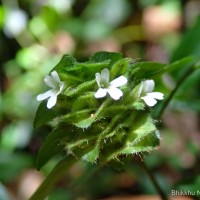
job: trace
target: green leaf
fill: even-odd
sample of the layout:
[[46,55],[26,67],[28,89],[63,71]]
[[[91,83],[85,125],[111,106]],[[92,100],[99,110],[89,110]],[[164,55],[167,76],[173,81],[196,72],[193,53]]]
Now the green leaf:
[[86,69],[88,74],[88,72],[91,73],[91,70],[96,71],[98,71],[94,68],[98,68],[101,69],[107,66],[110,62],[107,60],[104,61],[96,63],[95,62],[93,63],[89,62],[81,63],[77,63],[74,67],[70,67],[65,71],[70,72],[76,71],[83,72],[83,74]]
[[[147,79],[159,74],[159,73],[163,73],[165,70],[165,68],[166,64],[159,63],[155,62],[151,62],[147,61],[148,62],[139,62],[132,64],[129,70],[129,72],[130,76],[134,76],[134,78],[141,79]],[[138,69],[138,70],[135,69],[139,68]]]
[[61,117],[62,120],[66,122],[71,123],[77,126],[78,127],[83,128],[87,128],[91,125],[94,120],[95,119],[91,117],[92,110],[93,112],[94,110],[92,109],[84,109],[86,110],[82,110],[70,113]]
[[[141,113],[136,116],[136,120],[134,121],[134,125],[131,130],[132,133],[137,134],[137,138],[140,137],[142,137],[145,133],[145,135],[151,132],[156,130],[156,128],[153,122],[153,120],[149,114],[147,113]],[[131,132],[130,134],[129,132],[128,137],[130,137]]]
[[95,118],[94,118],[90,116],[90,117],[80,121],[78,123],[74,123],[77,127],[82,128],[88,128],[90,125],[91,127],[91,125],[95,120]]
[[130,75],[134,77],[135,78],[143,79],[147,79],[157,75],[160,75],[164,73],[173,71],[174,70],[178,70],[181,68],[187,67],[195,62],[194,57],[190,56],[183,58],[167,65],[155,62],[151,62],[147,61],[148,62],[142,62],[134,63],[131,67],[129,71]]
[[56,155],[60,154],[60,153],[64,152],[64,146],[65,148],[63,141],[67,139],[65,138],[70,138],[72,139],[74,134],[75,134],[74,130],[75,128],[70,125],[64,124],[60,124],[59,127],[54,129],[47,137],[42,145],[38,154],[36,165],[36,167],[38,170],[50,159]]
[[96,109],[98,106],[98,102],[96,98],[94,98],[94,93],[92,92],[87,92],[89,93],[85,93],[85,94],[78,97],[74,100],[71,111],[74,112],[86,109],[92,109],[96,110]]
[[86,92],[84,92],[90,90],[94,88],[94,84],[97,82],[94,80],[91,81],[88,81],[83,83],[79,85],[75,88],[74,89],[66,90],[64,94],[67,96],[72,96],[70,97],[77,96],[83,93],[85,95]]
[[[148,113],[142,113],[138,111],[137,110],[137,114],[133,113],[130,116],[127,123],[126,123],[121,122],[121,129],[119,129],[117,134],[113,135],[113,136],[111,140],[104,140],[106,141],[101,148],[101,150],[99,158],[100,160],[109,161],[116,158],[120,155],[124,154],[129,155],[136,153],[149,152],[147,151],[155,150],[156,148],[159,144],[160,136],[155,126],[151,117]],[[127,131],[127,127],[129,127],[129,121],[131,122],[132,128],[128,133]],[[123,126],[124,123],[128,126]]]
[[194,62],[194,57],[190,56],[189,57],[185,57],[169,64],[165,66],[165,68],[166,72],[170,72],[174,70],[180,70],[188,66],[189,65],[193,64]]
[[142,147],[144,146],[138,147],[133,147],[129,146],[131,147],[125,147],[124,149],[117,153],[120,155],[121,154],[131,155],[132,154],[137,154],[141,152],[147,152],[155,150],[155,148],[151,147]]
[[96,148],[94,148],[94,149],[90,151],[82,157],[82,159],[87,161],[90,162],[95,162],[97,159],[99,155],[99,150]]
[[78,63],[76,64],[72,67],[70,67],[66,70],[68,74],[81,78],[84,81],[90,81],[95,79],[95,73],[99,72],[103,69],[109,66],[110,60],[108,60],[101,62],[97,63],[93,62]]
[[189,30],[186,33],[183,37],[179,45],[174,52],[171,57],[171,61],[174,61],[182,58],[188,56],[192,55],[198,58],[199,58],[200,54],[200,42],[199,38],[200,34],[200,15],[197,19],[196,24]]
[[109,65],[111,66],[112,65],[118,61],[123,58],[121,53],[111,52],[107,52],[101,51],[103,52],[98,52],[94,54],[90,57],[90,62],[102,62],[108,60],[110,60],[111,61]]
[[132,106],[133,106],[134,109],[139,110],[144,110],[145,108],[145,104],[143,102],[139,101],[135,101]]
[[128,110],[132,109],[132,106],[128,105],[116,105],[113,103],[114,104],[106,108],[105,109],[102,114],[103,117],[111,117],[115,115],[117,113],[121,113]]
[[60,72],[60,74],[59,74],[61,78],[62,82],[63,80],[67,83],[67,87],[69,85],[73,85],[76,84],[74,83],[79,84],[83,82],[83,79],[80,77],[78,77],[75,75],[68,74],[65,72],[66,73]]
[[63,115],[71,109],[72,105],[73,99],[68,98],[67,100],[66,97],[61,95],[59,95],[57,101],[56,105],[50,109],[47,108],[47,103],[46,101],[42,101],[37,110],[34,120],[33,124],[34,128],[37,128],[51,121],[55,118]]
[[157,131],[152,131],[154,132],[149,132],[149,133],[139,137],[133,136],[137,138],[131,138],[133,139],[132,143],[130,140],[129,142],[127,141],[125,146],[120,149],[117,151],[108,156],[108,160],[113,159],[113,158],[123,154],[130,155],[140,153],[148,152],[156,149],[159,144],[160,138],[160,137]]
[[110,72],[111,76],[111,80],[118,77],[122,75],[125,75],[127,72],[128,66],[130,59],[121,59],[115,63],[112,67]]
[[53,119],[57,116],[57,111],[56,107],[50,108],[52,109],[48,109],[46,104],[48,103],[46,101],[42,101],[39,106],[36,113],[33,124],[34,128],[37,128],[45,124]]
[[76,59],[71,56],[67,54],[66,54],[64,55],[63,55],[60,61],[52,70],[52,71],[54,70],[58,72],[58,73],[63,72],[68,68],[73,66],[77,63]]
[[144,151],[148,151],[154,147],[159,144],[159,138],[160,140],[158,133],[156,132],[156,128],[151,117],[147,114],[140,114],[136,116],[136,121],[135,119],[134,125],[132,129],[126,137],[125,148],[126,149],[121,152],[126,153],[131,152],[134,153]]

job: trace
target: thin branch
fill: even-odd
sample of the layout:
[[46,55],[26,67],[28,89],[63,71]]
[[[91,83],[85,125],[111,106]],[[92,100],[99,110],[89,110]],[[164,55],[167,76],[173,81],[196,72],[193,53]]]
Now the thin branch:
[[165,101],[164,102],[162,106],[157,115],[156,119],[160,119],[162,116],[165,110],[176,93],[182,84],[195,70],[194,66],[191,67],[187,70],[186,71],[178,81],[176,86],[172,91]]
[[157,191],[160,196],[161,199],[164,200],[168,200],[168,198],[164,191],[162,190],[156,179],[154,175],[150,170],[144,161],[140,160],[139,161],[139,162],[142,167],[149,177],[149,178]]

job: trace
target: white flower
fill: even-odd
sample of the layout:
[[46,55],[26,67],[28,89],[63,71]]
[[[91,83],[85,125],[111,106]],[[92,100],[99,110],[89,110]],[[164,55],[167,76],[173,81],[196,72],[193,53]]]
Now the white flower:
[[41,101],[45,99],[48,99],[47,106],[48,109],[52,108],[56,103],[57,99],[57,96],[63,91],[64,87],[64,83],[60,81],[60,79],[57,72],[56,71],[52,71],[54,72],[51,72],[51,76],[49,75],[45,76],[44,80],[45,84],[51,88],[53,88],[44,93],[37,96],[37,101]]
[[143,99],[148,106],[150,107],[154,106],[157,102],[157,100],[162,100],[164,98],[164,94],[159,92],[151,92],[153,91],[155,86],[155,82],[152,80],[145,80],[147,81],[143,81],[141,86],[139,90],[139,95],[137,96],[140,96],[144,94],[146,96],[142,96],[141,99]]
[[100,73],[96,73],[95,75],[96,77],[96,81],[99,87],[99,88],[95,94],[96,99],[97,98],[100,98],[105,97],[107,93],[115,100],[121,99],[120,98],[122,95],[123,97],[123,94],[121,90],[117,88],[127,83],[127,79],[123,76],[121,76],[117,78],[110,82],[109,83],[110,74],[109,70],[106,68],[101,71],[101,75]]

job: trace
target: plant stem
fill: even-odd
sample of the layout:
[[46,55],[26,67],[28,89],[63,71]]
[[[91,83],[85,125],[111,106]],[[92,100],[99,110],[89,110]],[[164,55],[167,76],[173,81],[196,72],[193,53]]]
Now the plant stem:
[[167,196],[161,188],[158,183],[155,177],[148,167],[147,166],[144,161],[140,160],[139,161],[139,162],[142,167],[149,177],[152,183],[160,196],[161,199],[164,200],[168,200],[168,197]]
[[[192,65],[189,69],[185,71],[185,72],[180,78],[177,82],[177,83],[176,87],[175,87],[167,98],[164,102],[156,117],[158,119],[160,119],[164,112],[167,107],[174,96],[175,94],[178,90],[182,84],[195,70],[194,66]],[[168,199],[166,195],[162,190],[153,174],[149,169],[145,162],[140,160],[140,163],[144,170],[145,170],[149,177],[152,182],[152,183],[159,194],[162,200],[166,200]]]
[[176,87],[175,87],[167,98],[164,102],[161,108],[158,113],[156,118],[159,119],[161,118],[165,110],[172,99],[177,91],[185,80],[192,74],[195,70],[194,66],[192,66],[187,70],[185,72],[177,82]]
[[77,161],[75,157],[71,156],[66,156],[68,157],[64,159],[58,163],[45,179],[39,187],[35,192],[30,198],[29,200],[44,200],[46,197],[50,192],[59,180],[60,180],[67,174],[70,167]]

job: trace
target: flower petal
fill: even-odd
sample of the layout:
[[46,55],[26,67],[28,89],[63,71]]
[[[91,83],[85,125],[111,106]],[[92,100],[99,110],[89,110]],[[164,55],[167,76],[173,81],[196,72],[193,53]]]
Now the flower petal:
[[150,107],[154,106],[157,102],[155,99],[149,96],[144,96],[146,97],[141,97],[141,100],[142,98],[149,107]]
[[57,95],[61,93],[63,91],[64,87],[65,84],[62,82],[60,82],[59,88],[59,92],[58,90]]
[[61,82],[58,74],[56,71],[52,71],[51,74],[52,78],[59,83]]
[[39,94],[37,97],[37,101],[41,101],[50,97],[51,95],[52,97],[53,91],[52,90],[48,90],[48,91],[42,94]]
[[121,96],[123,96],[123,94],[121,90],[117,88],[113,87],[110,87],[108,90],[108,92],[113,99],[116,100],[120,99]]
[[97,84],[98,84],[99,88],[101,87],[100,82],[100,77],[101,79],[100,73],[96,73],[95,75]]
[[107,92],[107,89],[99,88],[95,94],[96,99],[97,98],[101,98],[105,96],[106,96]]
[[110,82],[110,85],[114,87],[119,87],[126,84],[127,82],[127,78],[123,76],[121,76],[117,78]]
[[56,104],[57,100],[57,95],[53,94],[53,96],[52,94],[47,103],[47,108],[50,109],[51,108]]
[[55,81],[51,76],[47,75],[46,75],[44,79],[45,84],[50,87],[54,89],[55,89],[57,85]]
[[149,96],[155,99],[162,100],[164,98],[164,94],[159,92],[150,92],[152,93],[147,93],[147,96]]
[[101,72],[101,82],[105,83],[109,83],[110,72],[109,71],[107,68],[104,68]]
[[145,93],[152,92],[153,91],[155,86],[155,82],[152,80],[147,80],[143,82],[143,92]]

